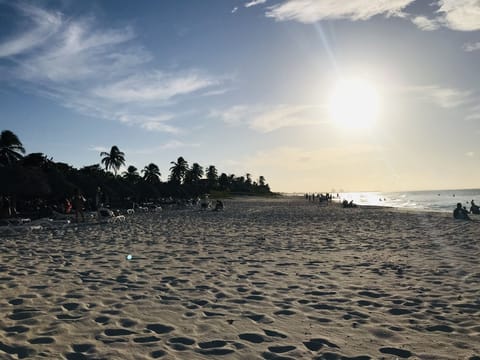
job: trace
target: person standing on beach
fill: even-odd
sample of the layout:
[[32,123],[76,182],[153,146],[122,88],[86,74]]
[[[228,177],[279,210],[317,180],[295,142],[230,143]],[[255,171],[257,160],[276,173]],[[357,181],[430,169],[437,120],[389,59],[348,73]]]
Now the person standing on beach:
[[79,188],[75,189],[73,201],[73,205],[75,212],[75,219],[78,224],[79,218],[78,220],[79,214],[80,214],[82,218],[82,222],[85,222],[84,212],[83,211],[84,205],[86,201],[82,194],[80,193]]

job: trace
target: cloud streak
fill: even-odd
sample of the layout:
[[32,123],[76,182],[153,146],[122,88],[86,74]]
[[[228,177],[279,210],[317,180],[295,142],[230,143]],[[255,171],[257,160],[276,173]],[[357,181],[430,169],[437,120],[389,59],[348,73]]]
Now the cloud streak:
[[443,87],[436,85],[428,85],[426,86],[416,86],[408,87],[404,90],[415,95],[424,100],[435,104],[441,107],[446,109],[453,108],[473,102],[473,92],[468,90],[462,90],[454,88]]
[[260,133],[268,133],[278,130],[282,128],[302,126],[321,123],[322,121],[323,107],[319,106],[305,105],[288,105],[282,104],[280,105],[272,105],[268,106],[264,105],[251,106],[241,105],[234,106],[223,110],[218,110],[212,111],[211,116],[219,118],[226,123],[232,126],[246,126],[250,129]]
[[266,3],[267,0],[254,0],[247,2],[244,6],[247,8],[259,5]]

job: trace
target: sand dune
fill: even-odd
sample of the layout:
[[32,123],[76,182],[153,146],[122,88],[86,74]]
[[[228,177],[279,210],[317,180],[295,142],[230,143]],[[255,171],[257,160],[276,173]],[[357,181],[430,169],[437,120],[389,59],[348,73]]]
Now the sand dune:
[[407,212],[390,209],[359,208],[343,209],[334,205],[320,207],[300,199],[284,198],[276,200],[243,199],[228,201],[224,212],[179,210],[129,216],[124,223],[80,226],[29,232],[16,236],[7,233],[1,237],[0,272],[0,359],[32,358],[61,359],[273,359],[480,359],[480,222],[457,222],[448,214]]

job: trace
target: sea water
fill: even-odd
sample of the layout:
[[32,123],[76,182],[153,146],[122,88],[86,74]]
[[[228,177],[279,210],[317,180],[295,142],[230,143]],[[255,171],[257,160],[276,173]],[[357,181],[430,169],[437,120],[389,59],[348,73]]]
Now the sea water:
[[438,190],[420,191],[398,192],[355,192],[339,193],[340,201],[346,200],[351,201],[359,205],[369,205],[382,206],[429,211],[451,212],[459,202],[469,210],[470,208],[470,201],[474,200],[477,205],[480,205],[480,189],[463,189],[459,190]]

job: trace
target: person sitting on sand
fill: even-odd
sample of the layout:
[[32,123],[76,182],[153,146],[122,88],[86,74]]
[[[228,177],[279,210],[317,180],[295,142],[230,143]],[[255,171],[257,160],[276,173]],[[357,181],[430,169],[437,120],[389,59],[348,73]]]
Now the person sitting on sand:
[[470,220],[471,220],[468,215],[468,211],[465,210],[467,209],[462,208],[462,204],[461,203],[457,203],[457,207],[456,208],[453,212],[453,216],[455,219]]
[[347,200],[343,200],[342,204],[344,208],[353,208],[357,207],[357,206],[353,201],[352,199],[349,203]]
[[223,210],[224,208],[223,202],[221,200],[217,200],[215,206],[214,211],[216,211]]
[[471,203],[470,212],[473,214],[480,214],[480,207],[474,203],[474,201],[472,198]]

